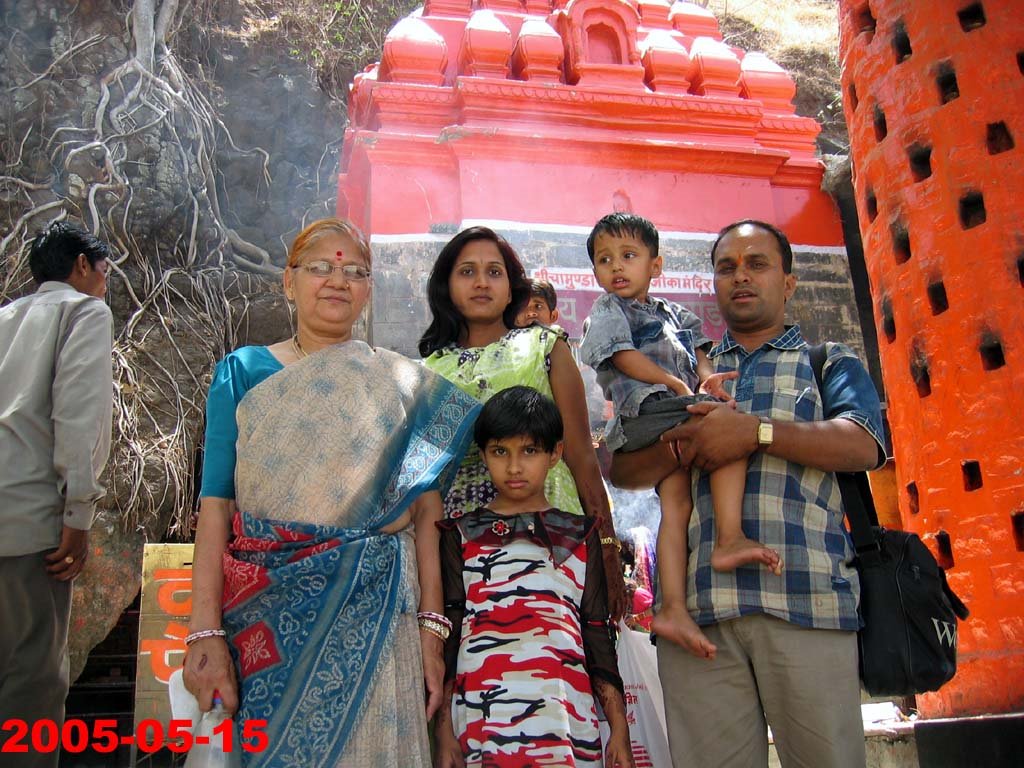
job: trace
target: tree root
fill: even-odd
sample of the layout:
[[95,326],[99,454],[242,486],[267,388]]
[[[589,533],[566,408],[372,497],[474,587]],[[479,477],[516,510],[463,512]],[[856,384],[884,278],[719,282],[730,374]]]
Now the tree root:
[[[259,161],[262,181],[270,185],[269,156],[262,148],[239,149],[204,91],[210,84],[185,72],[175,57],[172,44],[190,0],[135,0],[125,21],[135,47],[130,56],[101,76],[95,109],[83,108],[81,125],[53,127],[40,118],[37,150],[47,153],[58,178],[81,177],[85,190],[54,188],[53,179],[25,178],[16,175],[35,123],[8,144],[18,146],[17,158],[4,164],[8,175],[0,175],[0,190],[12,190],[6,201],[16,205],[12,223],[0,242],[0,303],[15,297],[29,286],[27,256],[32,230],[48,217],[80,216],[92,232],[112,245],[112,268],[129,305],[128,317],[115,338],[114,455],[110,477],[111,495],[128,528],[153,523],[171,507],[171,530],[187,531],[194,503],[194,457],[204,416],[205,389],[214,361],[239,342],[235,336],[248,308],[234,309],[234,300],[243,281],[263,282],[257,275],[277,278],[281,272],[267,251],[242,237],[224,218],[218,189],[217,148],[222,147]],[[187,224],[173,245],[163,241],[146,247],[150,234],[138,231],[133,153],[142,141],[173,144],[186,190]],[[98,34],[77,42],[69,35],[70,43],[43,71],[6,90],[7,95],[37,88],[45,80],[78,75],[74,65],[83,54],[106,39]]]

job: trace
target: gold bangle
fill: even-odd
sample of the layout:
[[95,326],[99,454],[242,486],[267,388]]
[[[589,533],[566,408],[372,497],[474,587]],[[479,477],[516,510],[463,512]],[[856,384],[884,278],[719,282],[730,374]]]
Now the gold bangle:
[[447,641],[450,632],[449,628],[437,621],[430,619],[422,618],[418,620],[418,625],[420,629],[434,635],[443,641]]
[[420,629],[421,632],[425,632],[429,635],[432,635],[442,642],[447,642],[447,638],[438,630],[437,630],[432,627],[425,627],[421,626]]
[[621,541],[614,537],[602,537],[599,542],[604,546],[614,546],[617,551],[621,552]]

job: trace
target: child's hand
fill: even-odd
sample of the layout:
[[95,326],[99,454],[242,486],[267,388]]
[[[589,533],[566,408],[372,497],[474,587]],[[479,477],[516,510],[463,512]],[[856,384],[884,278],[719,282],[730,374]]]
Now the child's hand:
[[670,378],[666,385],[672,392],[679,396],[691,396],[694,394],[687,384],[680,379],[675,377],[670,377]]
[[709,394],[723,401],[731,401],[735,398],[724,388],[724,382],[730,380],[735,379],[739,377],[739,371],[730,371],[732,372],[710,374],[700,386],[700,392]]
[[628,729],[623,728],[621,733],[617,733],[613,732],[609,737],[605,751],[605,768],[635,768],[635,766],[629,742]]
[[435,733],[436,743],[436,752],[434,764],[435,768],[465,768],[465,760],[460,746],[450,727],[446,728],[437,728]]

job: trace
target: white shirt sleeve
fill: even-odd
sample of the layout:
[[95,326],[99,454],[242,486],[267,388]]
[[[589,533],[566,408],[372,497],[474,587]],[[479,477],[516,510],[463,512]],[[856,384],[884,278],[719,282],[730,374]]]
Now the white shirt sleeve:
[[56,351],[52,391],[54,438],[54,465],[65,500],[64,525],[86,531],[91,527],[95,505],[106,492],[99,479],[109,455],[112,423],[112,317],[109,308],[101,300],[82,302],[69,317]]

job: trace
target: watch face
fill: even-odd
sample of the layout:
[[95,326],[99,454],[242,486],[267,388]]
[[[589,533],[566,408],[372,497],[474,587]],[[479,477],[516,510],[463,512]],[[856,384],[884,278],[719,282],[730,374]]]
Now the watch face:
[[759,426],[757,435],[759,444],[764,445],[769,445],[773,440],[773,425],[769,423],[761,423]]

